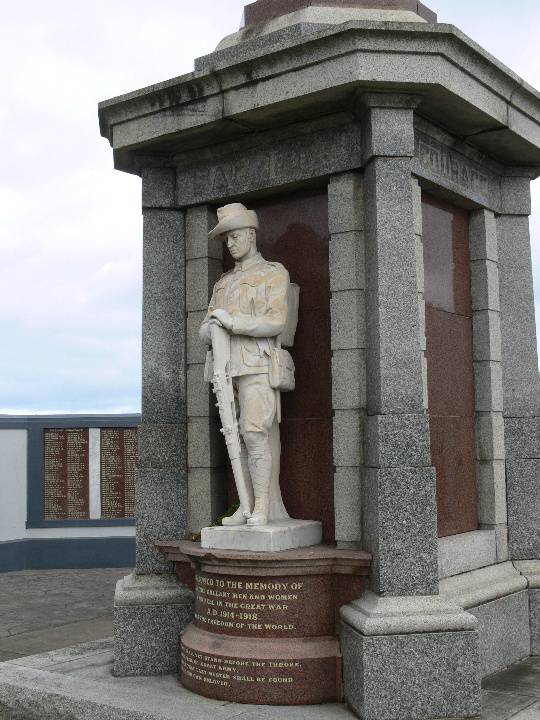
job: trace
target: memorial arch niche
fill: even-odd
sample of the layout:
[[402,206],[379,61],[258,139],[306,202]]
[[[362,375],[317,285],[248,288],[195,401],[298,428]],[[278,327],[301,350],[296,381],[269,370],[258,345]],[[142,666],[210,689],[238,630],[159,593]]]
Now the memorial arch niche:
[[[257,246],[265,259],[282,263],[289,271],[291,281],[300,287],[299,321],[294,346],[291,350],[297,370],[295,392],[282,394],[281,442],[282,446],[280,482],[285,506],[293,518],[322,520],[324,541],[334,542],[334,488],[332,446],[332,397],[328,202],[326,187],[316,191],[300,191],[279,195],[270,199],[250,201],[250,207],[258,213],[260,228],[257,238]],[[230,471],[228,471],[228,502],[237,501]],[[224,271],[231,269],[234,264],[228,251],[224,250]]]

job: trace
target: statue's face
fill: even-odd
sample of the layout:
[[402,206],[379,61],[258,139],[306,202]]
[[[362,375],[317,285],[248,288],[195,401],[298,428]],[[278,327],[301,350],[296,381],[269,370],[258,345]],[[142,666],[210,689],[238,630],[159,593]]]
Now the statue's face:
[[227,246],[232,256],[236,260],[240,260],[247,255],[256,239],[256,232],[251,228],[246,228],[232,231],[227,234]]

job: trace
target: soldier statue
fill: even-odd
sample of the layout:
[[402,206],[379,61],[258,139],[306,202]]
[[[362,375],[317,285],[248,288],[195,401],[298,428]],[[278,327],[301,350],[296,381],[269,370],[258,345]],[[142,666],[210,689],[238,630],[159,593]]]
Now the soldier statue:
[[226,242],[236,266],[221,277],[215,285],[207,314],[200,328],[200,338],[213,349],[208,351],[205,379],[213,382],[222,424],[240,501],[239,509],[231,516],[223,519],[223,524],[233,526],[260,526],[289,517],[283,504],[279,483],[280,457],[280,392],[294,389],[294,366],[291,356],[281,345],[291,345],[297,320],[297,295],[292,290],[287,270],[280,263],[266,261],[257,249],[256,241],[259,224],[256,213],[237,202],[218,209],[218,224],[209,234],[209,238],[220,238]]

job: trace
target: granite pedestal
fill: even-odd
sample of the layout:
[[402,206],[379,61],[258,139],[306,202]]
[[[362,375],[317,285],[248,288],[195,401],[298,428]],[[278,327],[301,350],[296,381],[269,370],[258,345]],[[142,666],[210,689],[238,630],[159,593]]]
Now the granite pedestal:
[[211,550],[194,543],[180,542],[159,544],[167,558],[173,561],[180,577],[190,585],[185,566],[190,563],[194,572],[195,610],[194,621],[180,634],[180,678],[185,687],[204,696],[231,702],[277,705],[300,705],[341,701],[342,695],[341,653],[337,633],[338,607],[363,593],[370,560],[369,555],[356,551],[342,551],[323,546],[278,552],[242,552],[230,550]]

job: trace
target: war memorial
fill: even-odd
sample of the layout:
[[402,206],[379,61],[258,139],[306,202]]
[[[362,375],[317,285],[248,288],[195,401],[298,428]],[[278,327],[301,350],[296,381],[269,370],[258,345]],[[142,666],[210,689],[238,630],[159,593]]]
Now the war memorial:
[[114,601],[114,674],[118,679],[173,674],[197,698],[276,707],[344,702],[362,720],[439,720],[481,716],[481,679],[540,651],[540,396],[529,229],[530,183],[540,175],[540,94],[454,26],[437,23],[436,14],[417,0],[258,0],[245,6],[244,25],[208,55],[196,59],[194,72],[99,104],[100,131],[113,147],[115,169],[142,176],[144,258],[142,419],[135,482],[136,568],[117,585]]

